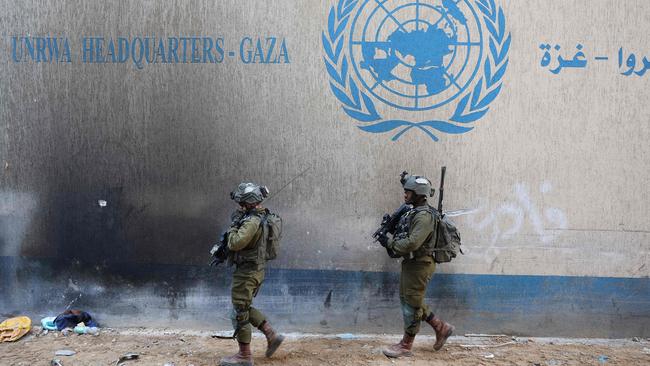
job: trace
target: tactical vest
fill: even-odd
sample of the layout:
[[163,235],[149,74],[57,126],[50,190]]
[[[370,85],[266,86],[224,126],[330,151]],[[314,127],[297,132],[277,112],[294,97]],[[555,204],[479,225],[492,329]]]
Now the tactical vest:
[[[424,211],[432,215],[433,219],[435,220],[437,212],[427,205],[416,207],[406,212],[400,219],[396,227],[394,238],[397,240],[408,237],[409,232],[413,218],[417,213]],[[427,237],[424,243],[414,251],[403,257],[405,258],[418,258],[430,256],[432,257],[434,253],[435,244],[434,231],[432,231]]]
[[[257,266],[258,270],[264,268],[266,261],[266,242],[263,238],[263,230],[262,225],[260,225],[251,242],[247,247],[239,251],[233,252],[233,262],[238,265],[245,263],[251,263]],[[264,217],[262,212],[255,211],[243,216],[240,222],[242,223],[248,220],[252,216],[256,216],[262,221]]]

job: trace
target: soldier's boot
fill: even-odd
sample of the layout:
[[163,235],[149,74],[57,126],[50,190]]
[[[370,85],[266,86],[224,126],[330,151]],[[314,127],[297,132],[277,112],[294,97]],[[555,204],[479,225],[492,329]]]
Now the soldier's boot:
[[284,340],[284,336],[275,332],[271,326],[268,321],[264,321],[258,328],[265,336],[267,340],[267,349],[265,355],[267,358],[272,356],[279,347]]
[[455,329],[454,326],[441,320],[441,319],[436,317],[432,312],[425,320],[434,329],[436,336],[436,341],[433,348],[437,351],[441,349],[447,340],[452,334]]
[[239,342],[239,351],[237,354],[227,357],[221,359],[218,366],[253,366],[253,361],[250,343],[243,343]]
[[387,347],[382,350],[385,356],[393,358],[404,357],[409,357],[413,355],[411,351],[415,337],[405,333],[401,341],[398,343]]

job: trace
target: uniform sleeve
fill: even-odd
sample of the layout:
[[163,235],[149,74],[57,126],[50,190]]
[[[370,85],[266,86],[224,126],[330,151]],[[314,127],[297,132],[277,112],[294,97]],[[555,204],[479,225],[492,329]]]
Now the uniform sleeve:
[[412,220],[408,236],[405,238],[395,240],[391,238],[386,246],[400,255],[405,255],[418,249],[422,245],[423,245],[433,230],[433,224],[431,215],[426,212],[422,212],[415,215]]
[[233,251],[239,251],[246,248],[253,240],[260,226],[261,220],[257,216],[252,216],[247,220],[238,228],[233,228],[229,231],[228,240],[228,248]]

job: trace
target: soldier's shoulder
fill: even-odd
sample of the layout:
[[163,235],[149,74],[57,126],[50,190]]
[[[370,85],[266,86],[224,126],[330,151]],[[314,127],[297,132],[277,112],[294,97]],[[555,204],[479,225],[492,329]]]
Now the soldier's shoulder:
[[431,207],[427,208],[416,209],[413,217],[414,219],[427,220],[433,220],[435,213]]
[[243,217],[245,213],[241,210],[236,210],[230,215],[231,221],[237,221]]
[[250,222],[256,224],[262,223],[261,222],[262,219],[261,216],[253,213],[251,214],[247,214],[243,219],[244,222]]

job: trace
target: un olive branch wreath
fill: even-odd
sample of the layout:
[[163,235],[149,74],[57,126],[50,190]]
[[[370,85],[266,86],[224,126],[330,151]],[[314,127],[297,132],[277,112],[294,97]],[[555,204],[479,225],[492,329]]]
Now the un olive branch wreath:
[[336,6],[330,8],[327,31],[321,34],[325,53],[324,60],[330,79],[330,87],[335,97],[344,105],[343,110],[351,117],[366,124],[357,127],[364,131],[374,133],[383,133],[402,128],[391,139],[395,141],[412,128],[417,128],[424,132],[434,141],[438,141],[438,137],[431,130],[435,130],[450,134],[462,134],[474,128],[466,125],[482,118],[489,109],[489,105],[500,93],[503,79],[508,63],[508,53],[512,35],[505,33],[505,19],[502,8],[496,6],[494,0],[474,0],[483,17],[489,36],[489,52],[484,64],[484,73],[472,90],[464,95],[457,104],[454,112],[449,121],[433,120],[418,122],[402,120],[383,120],[377,111],[371,98],[359,89],[349,72],[348,56],[342,51],[345,43],[345,32],[350,16],[360,0],[339,0]]

